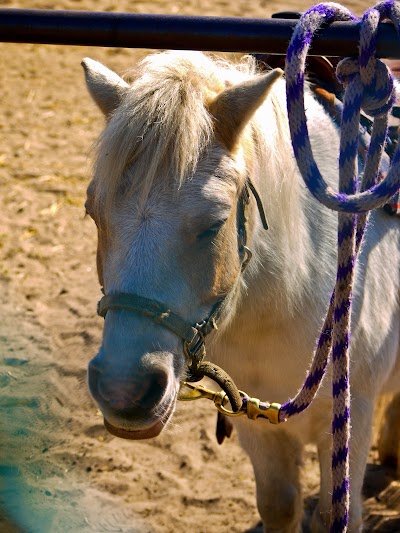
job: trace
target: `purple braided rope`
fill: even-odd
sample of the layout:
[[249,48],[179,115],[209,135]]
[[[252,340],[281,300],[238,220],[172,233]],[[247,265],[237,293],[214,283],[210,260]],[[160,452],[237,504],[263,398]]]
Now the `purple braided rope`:
[[[327,361],[331,346],[332,331],[333,325],[333,312],[334,292],[331,298],[331,302],[329,308],[321,333],[316,350],[323,356],[318,359],[314,357],[313,363],[305,383],[301,391],[294,399],[282,406],[281,411],[281,421],[304,410],[310,403],[309,398],[314,397],[317,391],[320,381],[317,374],[323,374],[326,367]],[[387,115],[375,118],[373,128],[372,137],[370,141],[366,159],[365,168],[361,190],[365,190],[375,184],[380,173],[379,167],[382,156],[385,158],[383,162],[386,168],[385,175],[390,165],[387,155],[383,151],[384,141],[386,137],[387,129]],[[357,242],[357,252],[358,252],[364,232],[367,215],[360,215],[358,219]]]
[[[331,349],[333,366],[332,381],[333,407],[332,482],[332,501],[331,532],[347,531],[349,511],[349,452],[350,418],[349,357],[351,303],[355,263],[366,227],[369,209],[379,206],[392,196],[391,191],[396,191],[400,184],[398,164],[399,154],[397,149],[392,165],[385,179],[379,183],[380,167],[387,130],[387,116],[394,102],[394,85],[392,76],[387,74],[385,65],[375,59],[378,24],[383,17],[394,19],[396,28],[399,33],[400,10],[398,2],[386,1],[368,10],[363,16],[360,35],[360,52],[358,61],[347,58],[338,65],[338,78],[347,86],[341,123],[341,138],[339,164],[339,193],[335,194],[327,187],[313,159],[304,112],[304,71],[306,55],[314,32],[325,22],[329,23],[335,20],[354,20],[355,16],[339,4],[319,4],[304,14],[295,31],[288,50],[286,67],[289,122],[294,150],[298,165],[308,189],[325,205],[339,211],[338,220],[338,264],[336,286],[332,294],[329,307],[310,370],[302,388],[295,398],[282,406],[280,413],[281,421],[302,411],[311,403],[318,390],[326,370]],[[362,193],[357,193],[357,160],[360,110],[361,106],[369,114],[375,117],[371,140],[369,144],[361,189]],[[364,213],[358,216],[345,212]]]
[[[335,193],[325,182],[315,162],[310,144],[304,108],[304,71],[306,58],[314,33],[324,24],[329,24],[335,21],[343,21],[358,20],[356,16],[344,7],[334,3],[315,5],[303,15],[296,28],[287,52],[286,67],[288,110],[292,142],[297,162],[307,186],[313,195],[326,206],[334,210],[355,213],[362,213],[381,206],[389,200],[400,187],[400,150],[396,150],[392,166],[385,180],[358,194]],[[379,5],[375,8],[380,14],[381,18],[386,17],[392,19],[399,34],[399,9],[398,2],[390,0]],[[361,52],[362,64],[374,43]]]

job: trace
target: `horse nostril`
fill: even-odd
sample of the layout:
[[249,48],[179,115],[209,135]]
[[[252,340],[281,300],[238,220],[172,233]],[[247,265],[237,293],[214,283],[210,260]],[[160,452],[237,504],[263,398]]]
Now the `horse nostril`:
[[146,374],[135,380],[119,380],[108,377],[99,380],[98,385],[98,391],[103,400],[113,409],[122,410],[130,409],[134,408],[138,409],[150,409],[156,406],[164,394],[168,380],[167,375],[161,371]]
[[167,387],[168,381],[168,375],[164,372],[160,371],[150,375],[150,378],[147,384],[147,391],[143,395],[139,403],[141,408],[146,409],[151,408],[159,402],[163,396]]

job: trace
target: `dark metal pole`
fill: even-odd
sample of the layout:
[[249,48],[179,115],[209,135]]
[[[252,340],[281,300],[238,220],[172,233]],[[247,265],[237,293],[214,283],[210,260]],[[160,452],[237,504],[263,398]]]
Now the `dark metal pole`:
[[[224,51],[257,52],[281,54],[285,53],[297,20],[273,19],[251,19],[227,17],[202,17],[95,12],[16,9],[0,9],[0,41],[4,42],[81,45],[90,46],[163,49],[182,49]],[[358,23],[350,22],[336,22],[321,31],[316,38],[311,51],[311,55],[344,56],[356,54],[359,37]],[[400,58],[400,41],[392,24],[384,23],[380,25],[377,49],[377,56],[389,58]]]

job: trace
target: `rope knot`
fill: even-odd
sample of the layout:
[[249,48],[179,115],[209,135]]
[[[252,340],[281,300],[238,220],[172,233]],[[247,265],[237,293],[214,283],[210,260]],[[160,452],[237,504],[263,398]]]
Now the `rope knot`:
[[396,99],[393,77],[387,65],[379,59],[375,58],[364,66],[360,65],[359,60],[354,58],[345,58],[338,63],[336,73],[339,80],[346,88],[353,84],[359,85],[353,90],[362,91],[361,102],[361,109],[368,115],[372,117],[380,117],[386,115],[391,109]]

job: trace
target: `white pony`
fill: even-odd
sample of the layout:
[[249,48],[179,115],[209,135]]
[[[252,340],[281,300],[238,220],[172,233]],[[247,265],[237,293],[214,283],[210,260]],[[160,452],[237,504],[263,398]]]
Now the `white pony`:
[[[131,85],[100,64],[87,58],[83,62],[89,92],[108,120],[98,143],[94,177],[88,189],[86,208],[98,226],[98,275],[106,295],[132,294],[164,305],[192,325],[209,316],[218,301],[224,302],[217,330],[206,339],[210,359],[223,367],[243,390],[261,399],[284,403],[297,392],[306,374],[335,280],[337,215],[315,202],[304,186],[292,154],[285,103],[285,85],[279,71],[258,74],[252,58],[237,66],[195,52],[166,52],[149,56],[130,74]],[[350,532],[362,530],[361,489],[369,447],[374,401],[385,384],[387,390],[399,389],[400,354],[399,349],[400,322],[399,305],[400,224],[380,211],[373,213],[359,262],[353,305],[351,359],[352,415]],[[142,312],[111,305],[105,318],[103,344],[89,366],[89,386],[111,432],[125,438],[148,438],[158,435],[173,413],[181,381],[188,370],[181,337]],[[266,531],[293,532],[301,530],[302,506],[300,471],[303,444],[314,441],[318,448],[321,471],[320,501],[313,518],[312,531],[327,531],[331,496],[331,398],[329,373],[315,401],[307,411],[276,427],[263,420],[236,419],[240,441],[253,463],[257,487],[257,504]],[[307,92],[306,105],[311,140],[317,163],[327,183],[337,183],[338,131],[320,105]],[[240,197],[249,178],[260,194],[267,212],[269,231],[263,229],[255,199],[250,195],[245,222],[245,241],[240,223]],[[252,259],[244,272],[241,266],[251,249]]]

